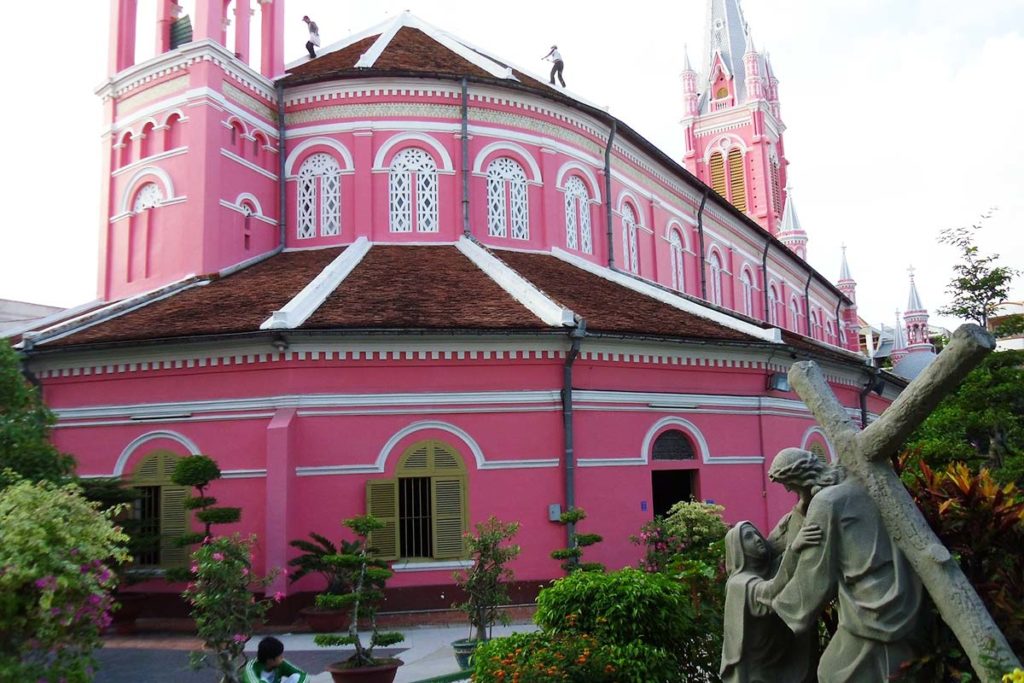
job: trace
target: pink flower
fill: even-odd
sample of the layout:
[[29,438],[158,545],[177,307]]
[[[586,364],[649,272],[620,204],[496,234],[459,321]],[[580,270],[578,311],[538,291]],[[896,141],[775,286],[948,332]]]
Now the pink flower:
[[214,561],[220,562],[224,560],[224,556],[221,552],[216,552],[211,555],[211,556]]
[[248,640],[248,636],[241,634],[233,634],[232,640],[237,643],[244,643]]
[[249,575],[249,571],[248,569],[243,567],[241,571],[242,577],[247,576]]
[[283,600],[284,596],[283,592],[279,591],[276,591],[273,597],[274,602],[279,603]]
[[199,572],[199,568],[197,564],[193,563],[190,568],[190,572],[194,574],[196,574]]

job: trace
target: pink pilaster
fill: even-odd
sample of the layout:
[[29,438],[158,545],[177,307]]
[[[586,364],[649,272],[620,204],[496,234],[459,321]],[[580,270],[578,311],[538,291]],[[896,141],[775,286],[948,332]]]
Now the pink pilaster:
[[251,13],[250,0],[236,0],[236,5],[234,10],[235,18],[235,53],[241,61],[248,64],[250,56],[250,33]]
[[193,27],[193,37],[194,41],[209,39],[224,45],[224,7],[223,0],[196,0],[196,15]]
[[111,0],[111,30],[108,71],[112,74],[116,74],[134,64],[135,53],[136,33],[137,0]]
[[[292,426],[296,416],[296,408],[278,410],[267,427],[266,442],[266,512],[264,536],[262,540],[265,546],[266,559],[264,572],[276,567],[282,568],[286,566],[289,537],[288,516],[290,501],[289,495],[294,472],[292,452]],[[287,577],[282,571],[266,589],[268,594],[280,591],[287,594],[288,584]]]
[[[354,220],[355,236],[372,236],[373,218],[371,208],[374,204],[372,174],[358,174],[354,175],[355,190],[354,195],[359,199],[354,202]],[[353,138],[353,162],[357,168],[371,168],[373,161],[373,152],[374,134],[372,130],[361,130],[355,132]]]
[[157,0],[156,41],[155,39],[156,54],[162,54],[170,50],[170,42],[171,28],[178,15],[180,8],[175,0]]
[[262,30],[261,73],[265,76],[272,78],[284,72],[284,0],[259,0],[262,14]]

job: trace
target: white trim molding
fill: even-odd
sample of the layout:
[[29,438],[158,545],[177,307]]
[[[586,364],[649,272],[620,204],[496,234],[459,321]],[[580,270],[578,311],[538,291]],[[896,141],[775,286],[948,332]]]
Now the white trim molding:
[[344,163],[343,171],[354,171],[354,163],[350,152],[342,143],[332,138],[319,136],[304,140],[296,146],[289,154],[285,163],[285,177],[290,179],[295,176],[295,172],[294,167],[299,158],[310,148],[319,145],[328,147],[335,151]]
[[478,174],[484,173],[483,164],[489,155],[495,152],[506,150],[514,152],[520,156],[525,161],[529,168],[532,175],[531,182],[538,183],[542,182],[541,172],[538,164],[530,152],[520,145],[509,141],[497,141],[487,145],[479,151],[473,165],[473,173]]
[[415,132],[395,134],[380,146],[375,157],[372,170],[377,172],[390,170],[390,166],[385,166],[384,162],[393,148],[405,142],[420,142],[430,147],[439,161],[438,170],[450,173],[454,172],[451,156],[441,143],[431,135]]
[[143,445],[151,441],[161,439],[173,441],[177,443],[187,450],[190,455],[199,455],[201,451],[194,441],[183,435],[176,432],[165,430],[158,430],[141,435],[128,444],[119,456],[113,470],[113,476],[120,477],[124,474],[124,469],[132,455]]

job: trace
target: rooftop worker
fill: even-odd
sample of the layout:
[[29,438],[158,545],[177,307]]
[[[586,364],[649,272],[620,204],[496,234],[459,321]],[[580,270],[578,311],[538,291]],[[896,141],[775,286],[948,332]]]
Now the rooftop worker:
[[316,57],[314,46],[319,47],[321,43],[317,24],[307,16],[303,16],[302,19],[308,26],[309,34],[309,41],[305,44],[311,60]]
[[307,674],[294,666],[284,659],[284,645],[280,640],[271,636],[264,638],[259,642],[256,659],[248,661],[242,671],[242,683],[307,683],[309,679]]
[[566,87],[562,73],[564,65],[561,55],[557,48],[557,45],[552,45],[549,53],[541,59],[550,59],[553,63],[550,75],[550,84],[555,86],[555,76],[557,75],[562,87]]

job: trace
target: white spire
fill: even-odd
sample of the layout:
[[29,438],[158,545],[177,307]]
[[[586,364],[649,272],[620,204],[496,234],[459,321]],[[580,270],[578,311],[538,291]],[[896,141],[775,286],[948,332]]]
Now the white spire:
[[892,350],[897,351],[905,350],[907,346],[906,338],[904,332],[904,326],[899,309],[896,312],[896,320]]
[[781,234],[803,232],[795,208],[793,198],[793,192],[790,186],[786,186],[786,199],[780,229]]
[[846,254],[847,248],[845,244],[841,244],[842,255],[841,266],[839,277],[839,282],[848,281],[852,281],[853,279],[848,264]]
[[914,276],[915,268],[911,265],[908,269],[910,277],[910,291],[907,308],[908,312],[922,311],[926,310],[921,301],[916,286]]
[[690,59],[688,53],[688,47],[684,42],[684,71],[694,71],[691,65]]

